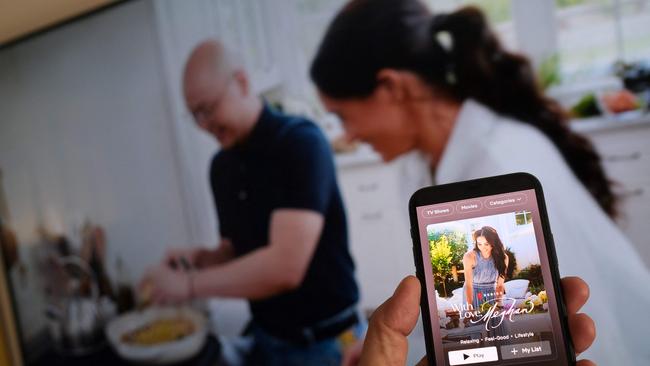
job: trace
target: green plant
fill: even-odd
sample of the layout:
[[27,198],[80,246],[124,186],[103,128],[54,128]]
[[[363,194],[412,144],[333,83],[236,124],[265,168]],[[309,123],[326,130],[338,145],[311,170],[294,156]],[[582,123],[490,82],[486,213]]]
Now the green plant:
[[541,266],[537,264],[532,264],[523,269],[517,274],[516,279],[525,279],[529,280],[530,284],[529,285],[529,289],[537,289],[543,287],[543,279],[542,275]]
[[543,284],[530,284],[527,290],[531,292],[531,294],[537,294],[541,291],[545,290]]
[[443,286],[443,296],[447,297],[446,287],[445,284],[447,275],[450,273],[452,265],[452,259],[453,257],[452,250],[447,237],[443,235],[439,240],[435,241],[431,240],[429,246],[432,269],[435,278],[439,279]]
[[540,85],[543,90],[545,90],[554,85],[559,85],[561,82],[560,64],[560,60],[558,54],[554,54],[542,61],[539,65],[537,72],[537,77]]
[[586,118],[594,116],[597,116],[601,114],[598,104],[596,95],[592,91],[582,97],[576,104],[571,107],[570,111],[572,116],[576,118]]
[[459,231],[447,230],[443,230],[445,231],[433,232],[428,233],[428,237],[430,245],[435,242],[440,241],[444,237],[451,249],[452,255],[451,266],[455,266],[462,269],[462,260],[464,255],[468,249],[467,237],[463,232]]

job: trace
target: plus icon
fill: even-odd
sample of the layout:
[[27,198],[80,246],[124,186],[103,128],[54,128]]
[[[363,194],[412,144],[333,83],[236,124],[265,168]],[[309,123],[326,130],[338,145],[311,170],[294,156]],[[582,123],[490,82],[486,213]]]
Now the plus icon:
[[516,355],[518,353],[517,349],[515,349],[513,348],[510,352],[514,355]]

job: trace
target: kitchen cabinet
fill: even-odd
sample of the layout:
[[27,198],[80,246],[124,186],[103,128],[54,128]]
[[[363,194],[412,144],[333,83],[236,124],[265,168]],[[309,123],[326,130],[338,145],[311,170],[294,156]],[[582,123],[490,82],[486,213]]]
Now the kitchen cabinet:
[[614,121],[596,120],[584,122],[574,122],[574,129],[590,138],[601,155],[603,165],[608,176],[615,184],[615,192],[621,197],[621,216],[616,223],[635,245],[646,264],[650,267],[650,247],[647,243],[647,229],[650,224],[650,144],[650,115],[646,114],[627,121]]
[[356,275],[361,288],[360,309],[367,312],[373,310],[390,296],[401,279],[407,275],[415,273],[411,247],[412,243],[409,230],[408,201],[411,194],[419,188],[430,184],[429,170],[423,160],[416,155],[411,155],[388,164],[382,163],[378,157],[368,153],[365,160],[342,156],[337,157],[338,174],[339,184],[347,211],[349,243],[356,266]]
[[[416,154],[410,155],[385,165],[376,154],[360,148],[361,152],[350,154],[339,154],[336,158],[339,184],[346,206],[350,249],[356,264],[356,275],[360,288],[360,296],[359,309],[367,316],[392,295],[397,285],[405,276],[415,274],[409,226],[408,203],[411,194],[420,188],[431,184],[429,169],[425,161]],[[408,364],[416,364],[426,351],[421,320],[419,320],[409,339]]]

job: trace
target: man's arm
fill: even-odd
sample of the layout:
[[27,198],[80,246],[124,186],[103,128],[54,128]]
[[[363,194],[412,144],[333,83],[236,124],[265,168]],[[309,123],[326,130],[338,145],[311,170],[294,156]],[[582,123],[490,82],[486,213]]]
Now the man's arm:
[[239,258],[233,259],[222,265],[207,269],[196,273],[193,279],[193,292],[196,296],[203,297],[212,296],[245,298],[252,299],[263,299],[298,287],[302,282],[306,273],[320,237],[324,223],[324,218],[322,214],[315,211],[303,209],[279,209],[272,212],[270,228],[270,244]]
[[211,254],[208,266],[216,265],[220,265],[230,261],[235,257],[234,249],[230,240],[222,237],[219,245]]
[[218,245],[215,249],[210,249],[203,247],[196,248],[192,247],[175,248],[168,250],[162,261],[163,265],[175,267],[182,257],[193,266],[198,269],[202,269],[208,267],[224,263],[234,258],[235,254],[234,249],[230,240],[223,237]]

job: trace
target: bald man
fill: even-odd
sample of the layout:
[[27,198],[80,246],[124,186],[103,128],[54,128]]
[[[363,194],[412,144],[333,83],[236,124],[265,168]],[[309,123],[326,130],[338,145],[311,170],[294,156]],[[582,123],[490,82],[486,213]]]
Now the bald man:
[[[354,265],[348,249],[346,218],[337,182],[330,147],[317,126],[304,118],[286,116],[273,110],[253,93],[247,74],[219,42],[211,40],[202,43],[193,50],[185,67],[183,85],[186,102],[199,128],[216,138],[222,149],[214,156],[210,170],[210,179],[219,222],[221,241],[216,250],[202,249],[171,250],[161,264],[149,270],[145,276],[153,301],[161,303],[178,303],[192,298],[231,297],[249,299],[255,345],[247,364],[274,365],[331,365],[340,363],[342,347],[362,331],[355,307],[358,300],[358,288],[354,278]],[[190,262],[197,270],[188,274],[172,264]]]

